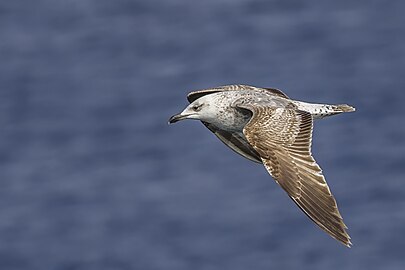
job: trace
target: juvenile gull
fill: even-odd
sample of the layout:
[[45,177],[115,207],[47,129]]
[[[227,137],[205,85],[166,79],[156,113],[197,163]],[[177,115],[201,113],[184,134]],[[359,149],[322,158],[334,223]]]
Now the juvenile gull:
[[337,207],[336,202],[326,182],[321,169],[311,154],[313,119],[318,119],[344,112],[351,112],[356,109],[348,105],[338,105],[316,104],[292,100],[280,90],[272,88],[261,88],[245,85],[228,85],[220,87],[196,91],[189,93],[187,98],[190,103],[181,113],[173,116],[169,120],[169,124],[185,119],[198,119],[224,143],[233,150],[247,159],[264,165],[268,172],[305,214],[332,237],[349,247],[351,246],[350,237],[346,231],[347,228]]

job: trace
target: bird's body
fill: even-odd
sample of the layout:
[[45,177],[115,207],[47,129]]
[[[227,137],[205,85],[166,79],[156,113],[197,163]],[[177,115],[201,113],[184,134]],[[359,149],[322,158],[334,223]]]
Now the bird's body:
[[229,85],[220,87],[191,92],[188,95],[188,99],[191,104],[181,113],[172,117],[168,122],[173,123],[183,119],[194,119],[201,120],[205,126],[209,129],[224,143],[237,153],[254,162],[262,163],[275,180],[288,194],[297,205],[319,226],[333,237],[347,246],[351,245],[350,238],[346,231],[346,227],[337,208],[336,202],[331,193],[320,168],[312,157],[311,148],[313,120],[344,112],[354,111],[354,108],[347,105],[337,105],[315,104],[292,100],[278,89],[268,88],[260,88],[244,85]]

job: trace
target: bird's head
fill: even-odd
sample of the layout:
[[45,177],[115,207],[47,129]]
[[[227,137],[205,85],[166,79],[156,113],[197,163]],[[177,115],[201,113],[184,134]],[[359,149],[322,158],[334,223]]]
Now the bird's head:
[[169,122],[170,124],[175,123],[181,120],[188,119],[193,119],[205,121],[209,122],[211,119],[215,118],[216,114],[215,110],[213,108],[212,104],[210,104],[209,99],[205,96],[196,100],[187,106],[181,113],[174,115],[170,117]]

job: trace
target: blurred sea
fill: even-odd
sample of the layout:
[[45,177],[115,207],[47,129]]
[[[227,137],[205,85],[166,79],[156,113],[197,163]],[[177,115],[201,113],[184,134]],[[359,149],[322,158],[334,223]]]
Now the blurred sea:
[[[405,269],[405,124],[405,28],[405,1],[354,1],[208,0],[204,1],[56,0],[0,1],[0,269],[93,269],[97,270],[112,269],[256,269]],[[357,113],[335,116],[315,123],[313,153],[323,169],[353,239],[353,249],[345,248],[312,224],[275,183],[263,167],[241,158],[225,147],[197,121],[186,121],[173,126],[166,125],[169,117],[187,105],[186,94],[192,90],[233,83],[281,88],[292,98],[311,102],[346,103],[356,106]]]

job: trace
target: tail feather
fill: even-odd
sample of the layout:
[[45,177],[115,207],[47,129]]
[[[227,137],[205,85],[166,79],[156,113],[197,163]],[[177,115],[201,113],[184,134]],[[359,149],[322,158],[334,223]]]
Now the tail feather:
[[329,116],[342,113],[345,112],[351,112],[355,111],[355,108],[349,105],[345,104],[335,105],[323,104],[319,104],[309,103],[298,101],[293,101],[293,103],[297,105],[298,109],[309,112],[313,117],[315,119],[320,119]]
[[346,112],[354,112],[355,110],[355,108],[349,105],[345,104],[341,104],[337,105],[324,105],[319,108],[317,108],[314,110],[313,117],[316,118],[323,118],[329,116],[338,114]]
[[346,112],[351,112],[355,111],[355,108],[349,105],[345,104],[342,104],[338,105],[332,106],[335,107],[337,111]]

